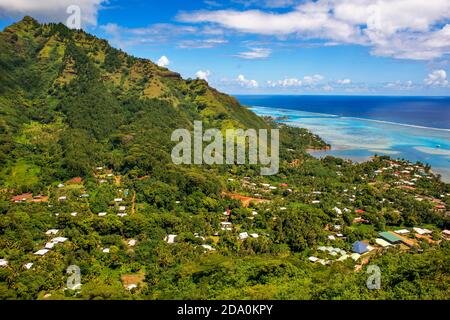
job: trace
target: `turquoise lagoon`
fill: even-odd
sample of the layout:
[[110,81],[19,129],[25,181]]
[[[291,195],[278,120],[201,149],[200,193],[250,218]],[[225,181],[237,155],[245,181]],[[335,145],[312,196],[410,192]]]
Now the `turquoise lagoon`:
[[283,117],[287,119],[279,121],[289,125],[306,128],[318,135],[331,145],[332,149],[328,151],[316,151],[311,153],[318,158],[328,155],[349,159],[358,162],[365,161],[375,154],[382,155],[388,155],[394,158],[402,158],[414,162],[419,161],[431,165],[433,172],[441,174],[443,181],[450,182],[450,129],[442,128],[431,128],[422,126],[398,123],[393,122],[310,112],[297,110],[267,107],[254,106],[249,108],[257,114],[262,116]]

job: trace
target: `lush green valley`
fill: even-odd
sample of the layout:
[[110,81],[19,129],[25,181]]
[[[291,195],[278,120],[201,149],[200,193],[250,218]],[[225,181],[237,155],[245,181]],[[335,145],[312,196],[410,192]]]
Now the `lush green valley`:
[[[304,129],[288,127],[255,115],[232,98],[213,89],[203,80],[182,79],[179,74],[113,48],[105,41],[81,31],[70,30],[61,24],[41,24],[28,17],[0,32],[0,299],[450,299],[450,215],[450,185],[443,183],[427,165],[382,157],[360,164],[329,157],[318,161],[306,151],[329,147],[319,137]],[[280,129],[280,171],[274,176],[259,176],[259,165],[174,165],[171,159],[171,133],[178,128],[192,129],[194,120],[201,120],[205,128]],[[82,286],[76,290],[67,290],[67,268],[72,265],[80,266]],[[381,289],[367,289],[368,265],[377,265],[381,271]],[[354,256],[353,244],[363,240],[366,251]],[[399,235],[387,245],[384,239]],[[400,235],[397,230],[409,231]]]

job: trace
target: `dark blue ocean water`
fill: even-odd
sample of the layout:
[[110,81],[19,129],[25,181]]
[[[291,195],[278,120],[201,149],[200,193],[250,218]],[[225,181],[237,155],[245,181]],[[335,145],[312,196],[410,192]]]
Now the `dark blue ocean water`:
[[301,95],[291,96],[269,95],[239,95],[235,97],[244,105],[249,106],[257,106],[298,110],[317,113],[330,114],[341,116],[363,118],[393,122],[437,128],[450,128],[450,97],[408,97],[386,96],[315,96]]

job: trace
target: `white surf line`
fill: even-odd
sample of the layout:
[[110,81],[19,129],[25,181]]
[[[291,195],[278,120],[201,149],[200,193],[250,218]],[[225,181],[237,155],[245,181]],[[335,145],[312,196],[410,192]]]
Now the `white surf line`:
[[363,121],[368,121],[386,124],[403,126],[422,129],[435,130],[439,131],[450,132],[450,129],[442,128],[429,127],[425,126],[416,125],[401,123],[389,121],[366,118],[355,117],[345,116],[341,116],[332,114],[320,113],[311,112],[302,110],[291,110],[280,108],[269,107],[257,106],[253,106],[253,108],[257,108],[272,109],[280,111],[288,111],[293,112],[298,111],[313,115],[318,115],[331,117],[335,118],[346,119],[353,119]]

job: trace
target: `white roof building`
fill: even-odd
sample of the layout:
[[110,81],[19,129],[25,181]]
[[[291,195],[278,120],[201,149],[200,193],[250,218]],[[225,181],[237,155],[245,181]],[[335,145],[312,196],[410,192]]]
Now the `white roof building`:
[[312,262],[316,262],[320,259],[319,258],[312,256],[311,256],[307,259]]
[[414,227],[413,230],[419,234],[422,235],[431,234],[432,232],[431,230],[422,228],[418,228]]
[[410,233],[410,231],[406,229],[402,229],[394,231],[395,233],[400,234],[406,234]]
[[116,198],[115,197],[114,202],[121,202],[124,200],[121,198]]
[[118,213],[117,216],[122,217],[128,216],[127,215],[127,213]]
[[257,238],[260,236],[256,233],[252,233],[249,235],[253,238]]
[[135,246],[137,241],[135,239],[131,239],[128,241],[128,245],[132,247]]
[[57,229],[50,229],[44,234],[49,235],[55,235],[60,231]]
[[105,248],[101,250],[103,251],[101,252],[105,253],[109,253],[110,252],[110,248]]
[[68,240],[68,238],[62,237],[57,237],[53,239],[52,238],[51,242],[56,243],[62,243]]
[[97,216],[102,217],[107,215],[107,212],[101,212],[97,214],[99,215]]
[[351,258],[355,261],[356,261],[360,258],[360,254],[356,253],[352,253],[351,256]]
[[177,236],[178,235],[170,234],[164,238],[164,242],[165,241],[170,244],[174,243],[175,241],[175,239]]
[[215,247],[214,249],[212,246],[205,244],[203,244],[202,247],[210,251],[215,251]]
[[53,242],[48,242],[45,244],[45,248],[48,249],[52,249],[54,247],[55,243]]
[[383,247],[387,247],[391,245],[390,243],[380,238],[376,238],[378,239],[375,239],[375,242],[379,245]]
[[33,263],[28,263],[23,266],[28,270],[32,268],[31,267],[33,266]]
[[240,240],[244,240],[248,238],[249,236],[247,232],[243,232],[239,234],[239,238]]
[[71,216],[75,216],[73,217],[77,216],[77,212],[73,212],[72,211]]
[[49,250],[47,249],[41,249],[34,253],[36,255],[38,255],[42,256],[49,252]]
[[8,266],[8,261],[4,259],[0,259],[0,267],[4,267]]

